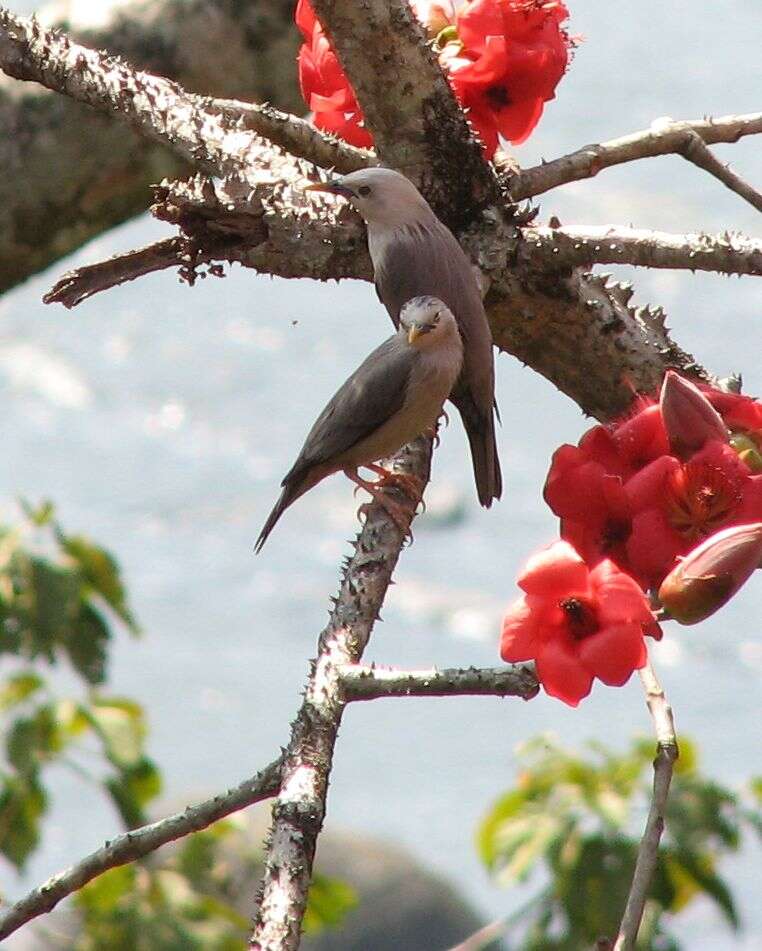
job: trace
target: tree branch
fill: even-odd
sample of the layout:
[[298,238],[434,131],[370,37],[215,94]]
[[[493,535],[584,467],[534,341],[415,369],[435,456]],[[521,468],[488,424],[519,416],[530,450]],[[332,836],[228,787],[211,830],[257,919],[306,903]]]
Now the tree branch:
[[628,264],[642,267],[712,271],[717,273],[762,276],[762,240],[730,232],[715,235],[701,234],[676,234],[617,226],[570,226],[557,228],[537,227],[523,229],[524,242],[520,253],[528,263],[535,267],[545,265],[553,269],[566,269],[597,264]]
[[341,174],[376,165],[378,160],[373,152],[355,147],[321,132],[309,121],[287,113],[282,112],[267,104],[262,105],[222,99],[200,98],[199,102],[207,113],[221,115],[230,120],[237,121],[242,129],[254,132],[297,157],[307,160],[322,168],[332,169]]
[[188,94],[176,83],[135,69],[111,54],[89,49],[70,40],[68,36],[57,31],[42,29],[35,19],[17,16],[0,7],[0,69],[13,78],[35,82],[112,116],[119,115],[144,135],[169,147],[179,158],[190,161],[213,174],[224,175],[244,169],[252,146],[252,133],[241,132],[234,123],[223,119],[221,114],[210,116],[200,108],[198,98]]
[[675,153],[684,155],[698,136],[705,145],[736,142],[743,136],[762,133],[762,113],[734,115],[713,119],[678,121],[663,118],[653,122],[650,128],[598,144],[589,145],[552,161],[508,175],[507,186],[514,200],[518,201],[539,195],[561,185],[596,176],[602,169],[639,159]]
[[632,883],[623,915],[619,933],[614,946],[614,951],[634,951],[649,889],[657,866],[659,846],[664,827],[667,802],[674,764],[679,754],[672,712],[661,686],[649,662],[640,672],[648,707],[653,721],[657,742],[657,752],[654,764],[653,794],[644,832],[639,849]]
[[152,272],[175,266],[193,268],[208,261],[210,257],[200,254],[192,254],[188,249],[189,242],[181,237],[173,237],[93,265],[85,266],[66,272],[43,298],[44,303],[60,303],[70,309],[96,293],[133,280]]
[[372,666],[348,665],[339,668],[338,672],[347,701],[363,701],[387,697],[516,696],[528,700],[536,696],[539,691],[539,684],[531,668],[518,666],[512,667],[488,668],[405,670]]
[[0,919],[0,940],[4,939],[30,920],[50,911],[63,899],[109,869],[132,862],[170,842],[202,829],[234,812],[275,795],[279,788],[282,760],[275,760],[253,777],[225,793],[214,797],[184,811],[138,829],[120,835],[73,866],[54,876],[13,905]]
[[[258,910],[250,945],[257,951],[294,951],[298,949],[317,839],[325,816],[327,790],[336,739],[345,706],[339,668],[360,660],[382,606],[403,542],[402,533],[384,509],[375,503],[367,508],[367,519],[345,567],[339,591],[327,625],[319,637],[318,652],[306,686],[303,704],[294,722],[290,742],[284,756],[281,791],[273,806],[273,820]],[[397,471],[416,476],[424,487],[429,478],[432,440],[422,437],[403,449],[394,459]]]
[[[151,185],[164,177],[188,173],[187,164],[163,145],[139,137],[127,124],[83,106],[66,95],[54,95],[47,89],[8,78],[0,73],[0,166],[6,174],[0,177],[0,293],[112,227],[145,210]],[[299,37],[294,27],[292,4],[260,0],[133,0],[110,5],[113,13],[103,21],[94,29],[75,15],[81,10],[85,19],[92,4],[67,5],[67,28],[78,42],[125,57],[136,66],[179,82],[187,89],[208,95],[270,101],[290,110],[302,108],[294,66]]]

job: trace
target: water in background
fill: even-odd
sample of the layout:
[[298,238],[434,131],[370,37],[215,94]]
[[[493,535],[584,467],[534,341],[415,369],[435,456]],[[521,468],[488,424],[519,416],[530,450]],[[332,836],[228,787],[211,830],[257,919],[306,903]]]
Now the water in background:
[[[65,526],[92,535],[119,555],[146,638],[138,642],[119,639],[111,672],[111,688],[142,701],[151,715],[150,751],[164,769],[167,800],[188,802],[239,781],[269,760],[283,743],[336,581],[338,563],[357,527],[351,485],[340,477],[329,479],[288,511],[259,558],[251,548],[303,437],[326,398],[391,327],[369,284],[271,280],[239,268],[190,289],[166,272],[100,295],[71,312],[42,306],[40,298],[62,271],[166,236],[167,229],[144,216],[107,235],[0,300],[0,380],[3,458],[1,492],[7,515],[17,494],[55,499]],[[327,826],[356,828],[400,842],[457,883],[489,916],[514,908],[517,895],[493,887],[477,860],[472,841],[474,825],[497,793],[513,782],[515,744],[543,730],[553,730],[568,744],[595,738],[622,748],[633,731],[650,731],[637,682],[619,691],[598,687],[576,712],[543,696],[530,703],[489,699],[385,701],[352,706],[344,721],[332,779]],[[575,406],[538,376],[505,354],[498,358],[498,394],[503,420],[500,441],[507,486],[504,502],[486,513],[475,504],[465,440],[455,413],[435,459],[432,509],[465,506],[465,518],[452,526],[420,518],[414,544],[405,554],[366,659],[401,666],[496,664],[500,608],[513,598],[515,571],[533,548],[551,539],[557,528],[539,494],[550,454],[558,443],[575,440],[587,424]],[[635,6],[582,0],[573,4],[573,30],[587,38],[532,141],[516,151],[523,165],[645,126],[662,114],[682,118],[754,111],[760,107],[762,15],[759,5],[723,0],[713,5],[711,20],[684,2],[645,0]],[[762,696],[762,582],[756,580],[717,617],[697,628],[669,632],[654,654],[682,730],[700,742],[706,769],[726,783],[740,783],[759,767]],[[759,235],[759,215],[719,183],[674,156],[614,170],[542,198],[542,218],[554,212],[565,223],[622,223],[673,231],[736,228]],[[762,394],[762,308],[755,280],[618,270],[636,281],[638,300],[665,304],[676,339],[720,374],[742,369],[748,392]],[[96,790],[60,771],[44,841],[22,881],[4,873],[1,890],[16,895],[113,835],[117,822]],[[729,865],[748,931],[734,944],[711,907],[695,905],[682,928],[692,948],[762,948],[762,915],[750,871],[760,855],[750,850]],[[716,150],[759,187],[762,170],[759,137]]]

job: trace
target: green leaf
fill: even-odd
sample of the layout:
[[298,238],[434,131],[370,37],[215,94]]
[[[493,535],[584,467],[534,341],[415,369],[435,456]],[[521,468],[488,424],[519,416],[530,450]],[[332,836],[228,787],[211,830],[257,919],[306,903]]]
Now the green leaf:
[[36,773],[41,765],[54,754],[61,751],[65,744],[65,738],[57,722],[51,705],[46,705],[37,709],[31,716],[21,717],[14,721],[6,737],[6,749],[8,760],[21,774],[28,775]]
[[9,777],[5,776],[0,787],[0,851],[17,869],[21,870],[26,860],[38,845],[40,833],[40,820],[47,808],[47,799],[44,791],[34,777]]
[[330,927],[335,927],[340,924],[348,913],[358,906],[359,900],[356,891],[345,882],[316,873],[310,887],[304,921],[305,932],[314,933]]
[[118,775],[111,777],[105,782],[105,786],[114,802],[127,828],[134,828],[147,822],[145,806],[161,792],[161,776],[156,766],[148,758],[144,757],[137,762],[120,771]]
[[519,814],[527,806],[527,797],[523,790],[511,790],[498,800],[483,820],[477,830],[477,848],[482,861],[490,868],[494,867],[502,850],[499,840],[499,835],[506,822]]
[[694,882],[700,891],[714,900],[723,913],[730,926],[735,930],[739,929],[740,924],[732,895],[726,884],[714,871],[715,860],[710,854],[699,855],[686,850],[672,850],[670,856],[670,863],[667,868],[672,868],[672,863],[678,867],[680,871]]
[[138,627],[128,605],[126,592],[121,579],[118,563],[110,553],[82,535],[65,535],[59,531],[59,540],[64,551],[77,562],[85,580],[92,590],[101,596],[118,617],[124,622],[131,631],[137,633]]
[[134,865],[126,865],[106,871],[98,877],[75,893],[75,903],[86,912],[101,914],[113,911],[116,906],[121,899],[131,894],[134,887],[136,872]]
[[93,606],[82,603],[78,616],[72,625],[63,643],[64,648],[72,665],[88,683],[95,685],[102,684],[106,678],[107,647],[111,637],[111,632],[105,620]]
[[95,728],[103,740],[108,758],[121,769],[136,765],[142,757],[143,743],[146,731],[142,707],[135,702],[126,699],[100,698],[92,703],[89,713]]
[[32,555],[29,559],[30,581],[33,602],[31,608],[31,626],[33,638],[32,650],[34,655],[42,654],[52,661],[54,659],[53,648],[56,642],[64,638],[80,607],[80,592],[82,580],[78,569],[57,565],[46,559]]
[[54,504],[49,500],[45,500],[36,507],[26,499],[20,497],[19,504],[24,514],[28,520],[38,527],[42,527],[50,523],[54,515],[55,511]]
[[40,675],[30,671],[10,676],[0,690],[0,710],[5,711],[21,703],[33,695],[44,686],[44,681]]

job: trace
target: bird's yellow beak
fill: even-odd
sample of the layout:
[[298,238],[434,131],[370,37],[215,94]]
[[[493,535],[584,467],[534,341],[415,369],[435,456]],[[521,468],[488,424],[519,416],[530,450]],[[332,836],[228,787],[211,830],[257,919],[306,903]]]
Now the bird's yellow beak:
[[408,340],[409,344],[413,345],[417,338],[421,336],[421,331],[418,325],[412,324],[408,331]]

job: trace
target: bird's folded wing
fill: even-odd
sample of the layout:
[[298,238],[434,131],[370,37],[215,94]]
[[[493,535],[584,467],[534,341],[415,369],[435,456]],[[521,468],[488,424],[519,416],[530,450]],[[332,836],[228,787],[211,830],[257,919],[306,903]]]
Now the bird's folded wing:
[[403,407],[413,366],[418,355],[416,350],[407,346],[402,338],[395,336],[386,341],[369,355],[331,399],[310,431],[297,461],[284,479],[284,484],[310,467],[330,462],[376,431]]

